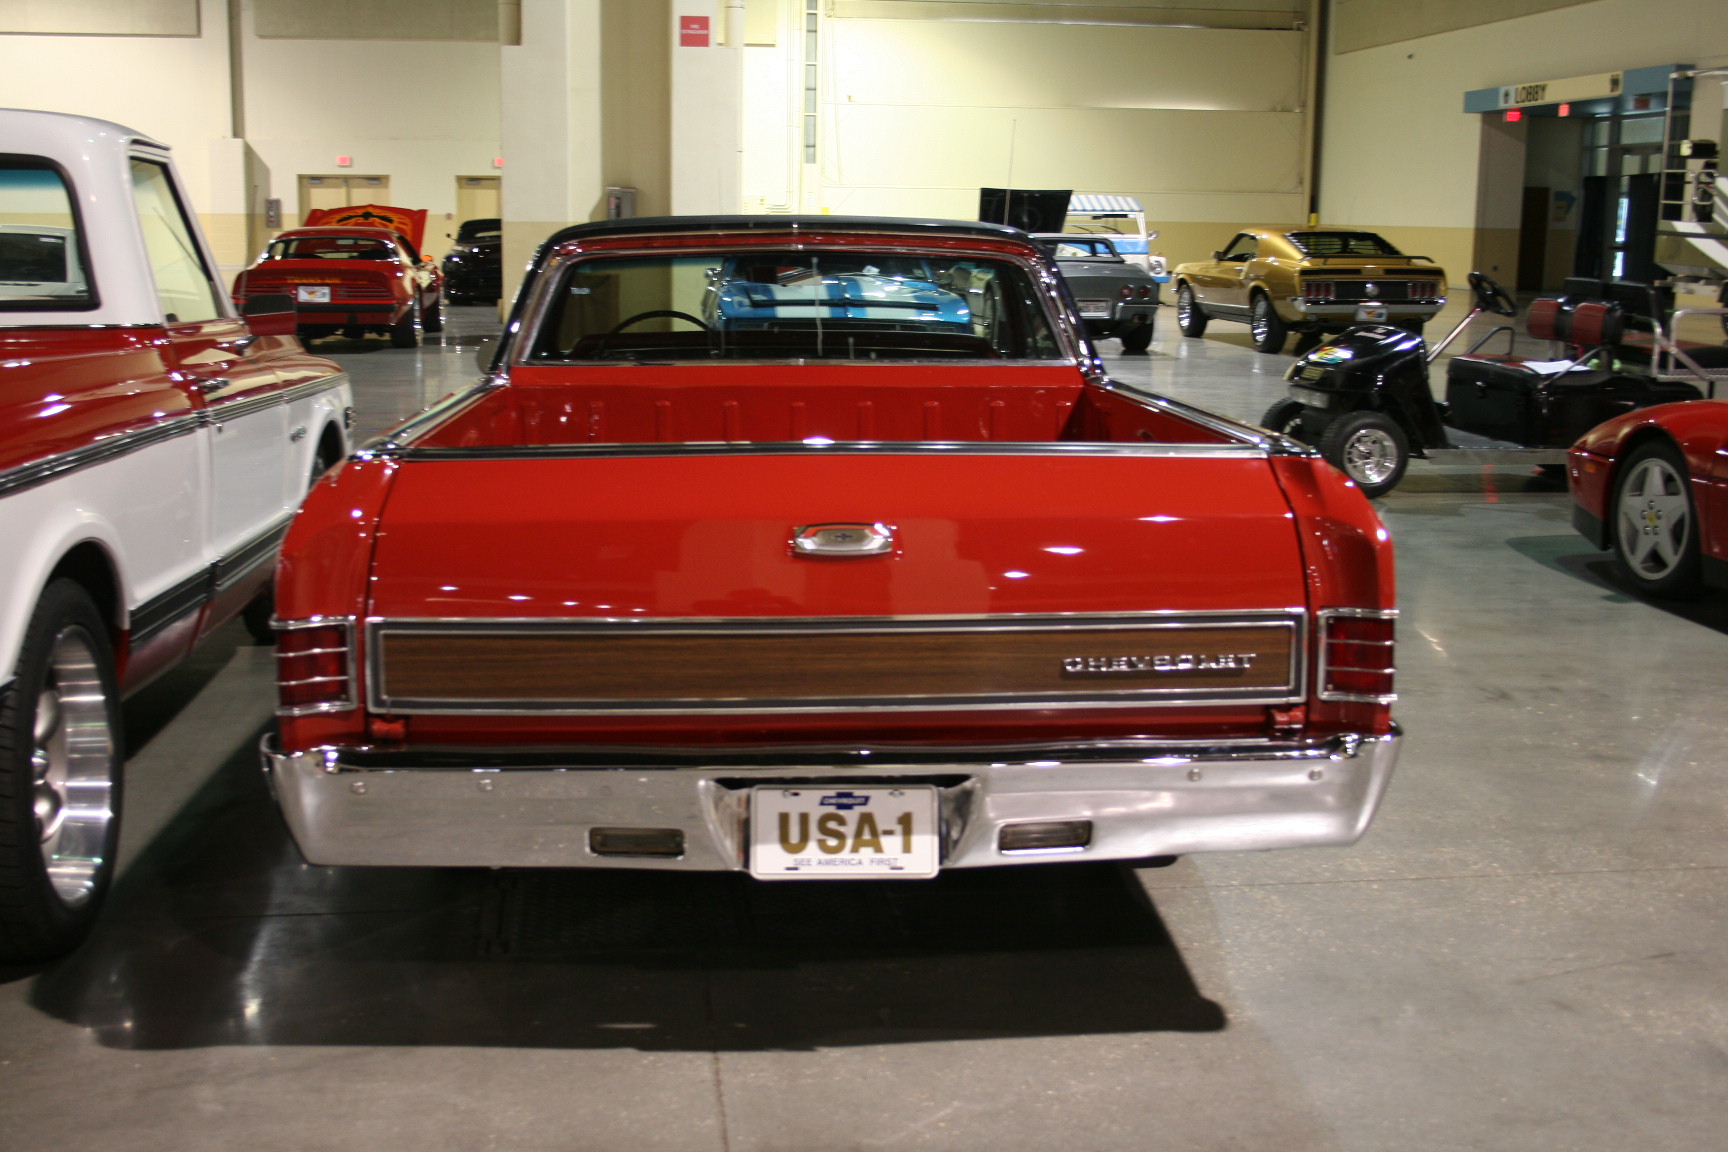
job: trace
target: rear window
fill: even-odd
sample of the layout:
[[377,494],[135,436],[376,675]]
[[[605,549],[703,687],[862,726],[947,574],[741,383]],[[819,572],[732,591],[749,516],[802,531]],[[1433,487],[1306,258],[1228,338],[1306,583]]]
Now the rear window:
[[73,200],[64,177],[50,161],[34,157],[0,156],[0,310],[87,310],[96,307],[96,297],[87,272]]
[[1072,239],[1041,241],[1042,245],[1058,260],[1091,259],[1105,259],[1115,261],[1121,260],[1111,241],[1103,239],[1076,238]]
[[1020,266],[1004,261],[949,254],[913,255],[847,249],[834,251],[783,251],[593,259],[576,262],[560,272],[531,357],[540,361],[873,360],[1051,360],[1065,356],[1029,276]]
[[372,238],[314,236],[272,241],[266,252],[266,259],[308,259],[313,258],[336,259],[379,260],[393,259],[397,256],[394,247],[384,240]]
[[1401,256],[1401,252],[1378,235],[1370,232],[1304,232],[1288,234],[1287,239],[1306,256],[1317,257],[1341,256],[1350,257],[1383,256]]

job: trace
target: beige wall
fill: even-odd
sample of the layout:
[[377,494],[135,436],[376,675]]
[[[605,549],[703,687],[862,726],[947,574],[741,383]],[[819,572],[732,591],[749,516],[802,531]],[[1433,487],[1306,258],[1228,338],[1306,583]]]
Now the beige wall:
[[[1194,258],[1219,246],[1239,228],[1256,222],[1297,223],[1305,217],[1305,33],[1293,30],[1149,27],[1120,24],[1014,22],[1010,5],[993,21],[954,19],[962,4],[903,4],[906,19],[878,18],[896,7],[888,3],[837,5],[822,23],[819,163],[806,169],[798,150],[802,47],[795,20],[803,4],[788,0],[781,5],[787,29],[774,47],[746,48],[745,210],[975,218],[980,187],[1061,188],[1132,195],[1141,200],[1170,260]],[[1119,5],[1126,18],[1169,6]],[[1016,9],[1047,14],[1060,6],[1033,3]],[[917,18],[935,7],[950,19]],[[1290,24],[1288,0],[1275,6]],[[1090,19],[1109,16],[1093,5]]]
[[1592,0],[1514,19],[1328,56],[1320,209],[1324,222],[1375,229],[1405,248],[1411,235],[1422,241],[1413,247],[1443,260],[1455,284],[1478,258],[1506,270],[1515,265],[1519,189],[1489,175],[1494,197],[1478,202],[1484,152],[1482,116],[1461,112],[1463,92],[1525,80],[1554,79],[1677,62],[1706,66],[1728,61],[1728,0]]
[[[285,225],[299,223],[297,174],[338,172],[337,156],[352,156],[350,171],[389,174],[396,203],[429,209],[427,249],[442,252],[455,210],[455,175],[491,172],[499,149],[498,47],[495,43],[397,40],[360,41],[261,39],[251,36],[251,0],[242,4],[245,142],[232,137],[227,2],[202,0],[196,35],[0,35],[0,106],[46,109],[100,117],[131,126],[170,145],[225,277],[252,259],[259,236],[258,218],[265,197],[281,198]],[[420,11],[408,0],[390,0],[397,18]]]

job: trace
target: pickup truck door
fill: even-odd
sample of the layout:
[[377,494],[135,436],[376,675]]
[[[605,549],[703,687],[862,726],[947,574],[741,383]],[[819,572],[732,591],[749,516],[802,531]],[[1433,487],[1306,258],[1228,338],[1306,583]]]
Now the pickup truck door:
[[205,560],[215,576],[212,591],[218,598],[249,598],[262,583],[259,572],[271,558],[289,509],[288,413],[281,401],[279,377],[267,361],[251,351],[255,342],[245,321],[226,315],[225,299],[166,165],[137,156],[132,161],[134,199],[165,324],[168,364],[194,393],[209,422],[202,431],[207,447]]

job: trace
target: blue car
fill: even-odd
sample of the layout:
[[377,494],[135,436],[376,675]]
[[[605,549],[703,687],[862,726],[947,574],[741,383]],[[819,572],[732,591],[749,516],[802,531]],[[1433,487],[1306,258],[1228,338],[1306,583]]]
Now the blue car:
[[705,307],[707,323],[720,330],[808,328],[820,323],[846,322],[848,327],[972,334],[971,311],[964,297],[939,285],[926,260],[880,256],[851,259],[827,256],[818,260],[793,253],[731,257],[710,273],[711,289]]

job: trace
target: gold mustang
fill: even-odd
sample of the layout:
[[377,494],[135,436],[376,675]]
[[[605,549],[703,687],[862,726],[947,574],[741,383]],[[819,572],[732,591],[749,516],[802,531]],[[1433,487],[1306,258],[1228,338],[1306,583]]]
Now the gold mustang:
[[1242,231],[1211,260],[1179,264],[1173,271],[1179,327],[1185,336],[1201,336],[1212,318],[1250,323],[1255,349],[1269,354],[1281,351],[1288,331],[1302,332],[1299,353],[1325,335],[1362,322],[1388,322],[1416,331],[1445,304],[1446,273],[1426,257],[1404,255],[1376,233],[1319,228]]

